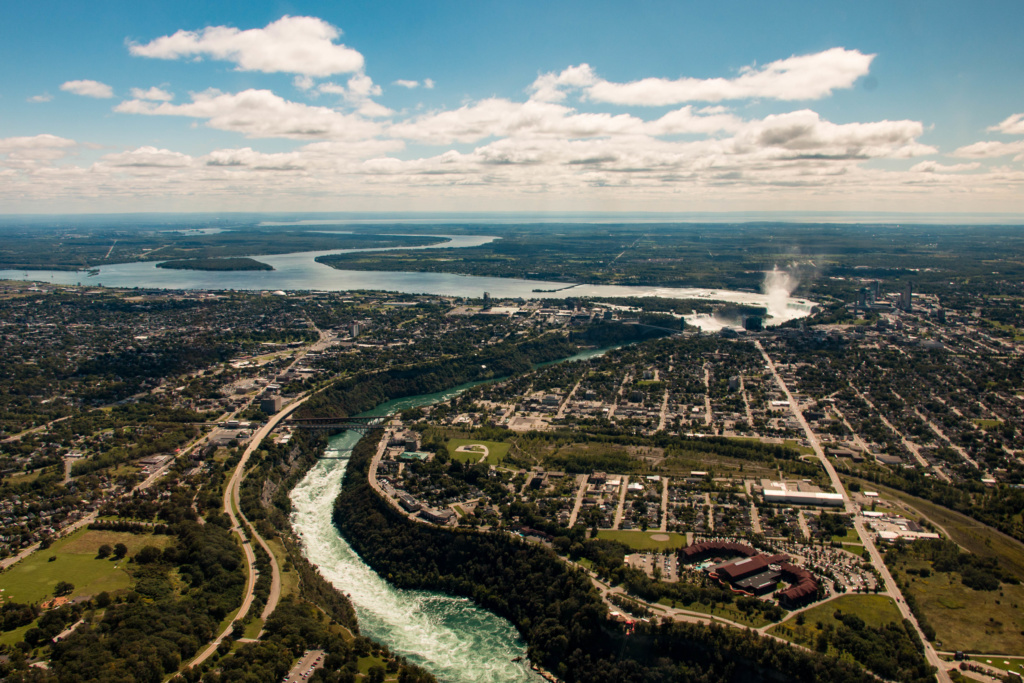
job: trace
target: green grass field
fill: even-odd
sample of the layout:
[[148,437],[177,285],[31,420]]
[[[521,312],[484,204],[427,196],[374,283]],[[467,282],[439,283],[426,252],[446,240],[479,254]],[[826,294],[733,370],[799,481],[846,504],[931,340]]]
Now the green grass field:
[[854,527],[846,530],[846,534],[842,536],[832,536],[831,540],[834,542],[847,543],[854,544],[862,546],[862,540]]
[[975,662],[986,664],[1003,670],[1015,672],[1024,676],[1024,659],[1000,656],[996,655],[992,656],[976,655],[972,655],[971,660]]
[[506,456],[510,447],[508,443],[467,439],[450,439],[446,445],[450,457],[454,460],[472,463],[478,462],[483,454],[483,450],[457,452],[456,449],[463,446],[482,445],[488,449],[488,455],[485,461],[487,464],[496,465],[500,464]]
[[[598,530],[598,538],[618,541],[636,550],[653,550],[676,549],[686,545],[686,535],[672,532],[661,532],[649,530],[645,532],[637,530]],[[668,536],[670,540],[653,540],[653,535],[663,535]]]
[[[131,578],[124,568],[128,560],[95,559],[100,545],[123,543],[129,548],[129,557],[148,544],[163,549],[170,541],[172,537],[81,529],[68,537],[57,541],[48,549],[38,551],[0,574],[0,588],[3,599],[21,603],[36,603],[53,597],[53,589],[59,581],[68,581],[76,587],[70,597],[95,595],[103,591],[111,592],[127,588],[131,585]],[[50,563],[49,557],[57,557]]]
[[278,563],[281,580],[281,598],[283,599],[291,595],[298,595],[299,587],[299,578],[298,573],[294,569],[286,572],[284,568],[287,562],[287,553],[281,541],[277,539],[270,539],[266,541]]
[[[771,623],[760,615],[750,615],[743,612],[733,605],[729,604],[723,606],[720,604],[714,607],[698,602],[694,602],[687,605],[679,603],[673,606],[679,609],[719,617],[755,628],[759,628]],[[671,599],[667,598],[661,598],[658,604],[673,607]]]
[[[968,652],[995,652],[1024,653],[1024,612],[1020,608],[1024,603],[1024,586],[1001,585],[997,591],[976,591],[963,585],[957,573],[933,573],[928,578],[911,576],[910,591],[928,621],[935,629],[943,650],[962,650]],[[931,566],[926,561],[916,560],[907,565],[916,568]]]
[[836,626],[840,623],[833,615],[838,609],[847,614],[854,614],[860,617],[868,626],[879,627],[892,622],[902,622],[902,617],[894,602],[889,597],[874,595],[854,595],[842,596],[826,603],[809,609],[803,612],[805,623],[801,626],[796,625],[796,617],[791,617],[782,623],[770,628],[768,632],[792,642],[803,643],[814,643],[819,631],[817,624]]

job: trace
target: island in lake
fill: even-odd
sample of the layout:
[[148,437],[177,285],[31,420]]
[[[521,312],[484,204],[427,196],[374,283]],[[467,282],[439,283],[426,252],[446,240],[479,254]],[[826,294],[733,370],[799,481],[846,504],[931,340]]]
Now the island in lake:
[[160,268],[180,270],[223,271],[271,271],[275,269],[270,265],[247,257],[237,257],[233,258],[207,258],[174,260],[158,263],[156,267]]

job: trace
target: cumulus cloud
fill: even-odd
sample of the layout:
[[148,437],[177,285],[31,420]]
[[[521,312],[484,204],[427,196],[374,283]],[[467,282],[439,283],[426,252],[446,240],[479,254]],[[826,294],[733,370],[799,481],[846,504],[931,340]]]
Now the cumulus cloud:
[[111,86],[105,84],[94,80],[72,80],[64,83],[59,87],[63,91],[70,92],[77,95],[104,99],[113,97],[113,92]]
[[916,138],[923,133],[923,126],[920,122],[908,120],[842,124],[835,124],[824,120],[813,110],[802,110],[779,115],[771,115],[762,120],[747,123],[731,142],[737,151],[759,148],[771,148],[784,151],[795,158],[814,159],[833,159],[905,158],[938,152],[935,148],[917,142]]
[[208,27],[199,31],[180,30],[172,35],[160,37],[146,44],[131,43],[129,48],[132,55],[163,59],[178,59],[188,57],[207,57],[234,63],[239,70],[271,73],[284,72],[316,77],[325,77],[341,73],[359,72],[364,66],[363,56],[356,50],[334,42],[342,34],[339,29],[316,17],[286,16],[260,29],[241,30],[227,26]]
[[43,94],[35,95],[28,98],[27,97],[27,101],[31,103],[43,103],[52,101],[53,97],[50,93],[44,93]]
[[567,68],[558,74],[551,73],[540,75],[530,88],[534,99],[545,101],[562,101],[566,95],[566,90],[579,89],[590,101],[639,106],[663,106],[695,101],[712,102],[758,98],[766,98],[786,101],[819,99],[832,94],[833,90],[850,88],[859,77],[867,74],[874,55],[837,47],[822,52],[780,59],[760,67],[744,66],[736,78],[682,79],[650,78],[624,83],[610,82],[597,77],[591,67],[586,64]]
[[37,169],[45,166],[66,156],[69,150],[79,145],[76,141],[49,134],[42,134],[34,136],[14,137],[0,139],[0,165],[11,168],[28,169]]
[[332,94],[341,96],[348,105],[352,107],[362,116],[372,118],[388,116],[395,112],[372,100],[372,97],[378,96],[383,93],[381,87],[373,83],[372,79],[362,72],[351,77],[347,83],[347,87],[331,82],[322,83],[313,90],[316,94]]
[[49,134],[41,134],[34,136],[0,138],[0,155],[8,155],[14,153],[32,153],[45,150],[61,150],[78,145],[75,141]]
[[1017,155],[1014,160],[1022,160],[1024,156],[1024,140],[1007,143],[992,141],[982,141],[961,147],[954,151],[953,156],[964,158],[994,158],[1012,155]]
[[420,82],[415,80],[397,79],[399,80],[393,81],[393,85],[395,85],[409,89],[414,89],[420,86]]
[[174,99],[174,95],[168,91],[155,86],[147,89],[135,88],[131,88],[131,96],[136,99],[142,100],[163,101],[170,101]]
[[978,162],[958,164],[946,165],[933,161],[923,161],[911,167],[909,172],[916,173],[955,173],[965,171],[977,170],[982,165]]
[[1008,134],[1024,134],[1024,113],[1019,113],[1010,116],[998,124],[987,129],[990,131],[996,131]]
[[251,89],[236,93],[224,93],[213,89],[198,93],[192,93],[192,102],[178,105],[140,100],[123,101],[114,110],[121,113],[189,117],[206,120],[208,127],[236,132],[251,138],[332,139],[351,139],[360,140],[373,137],[379,132],[379,126],[356,115],[347,115],[326,107],[316,107],[286,100],[267,90]]
[[191,165],[192,159],[189,155],[165,149],[160,149],[150,146],[144,146],[136,149],[118,153],[109,154],[102,157],[101,163],[113,167],[158,168],[164,168],[185,167]]

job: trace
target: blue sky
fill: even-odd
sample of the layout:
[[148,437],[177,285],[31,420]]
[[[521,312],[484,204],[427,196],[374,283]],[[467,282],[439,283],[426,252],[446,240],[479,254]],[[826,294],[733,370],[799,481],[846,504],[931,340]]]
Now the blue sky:
[[9,3],[0,36],[0,213],[49,212],[243,210],[478,211],[866,211],[1024,214],[1024,41],[1019,40],[1024,8],[1020,2],[778,3],[589,2],[421,2]]

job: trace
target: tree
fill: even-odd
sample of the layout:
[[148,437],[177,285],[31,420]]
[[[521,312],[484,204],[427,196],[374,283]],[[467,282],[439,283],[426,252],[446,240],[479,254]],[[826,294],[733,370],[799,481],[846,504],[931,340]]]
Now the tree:
[[54,589],[54,595],[59,597],[68,595],[74,591],[74,586],[72,583],[65,581],[59,581],[56,585]]
[[100,560],[108,557],[113,553],[113,548],[108,544],[103,544],[98,548],[98,552],[97,556]]
[[125,557],[128,551],[128,549],[126,545],[122,543],[117,543],[114,547],[114,555],[115,559],[121,559]]
[[138,552],[134,558],[137,563],[142,564],[148,564],[159,561],[161,557],[161,552],[159,548],[147,545]]

